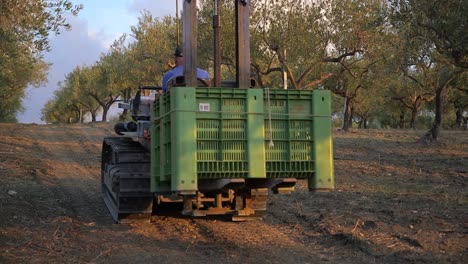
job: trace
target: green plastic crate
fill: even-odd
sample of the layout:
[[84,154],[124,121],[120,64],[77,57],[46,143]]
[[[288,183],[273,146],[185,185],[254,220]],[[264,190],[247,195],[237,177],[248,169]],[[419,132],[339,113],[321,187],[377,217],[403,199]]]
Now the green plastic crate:
[[[152,172],[151,187],[153,192],[176,191],[197,191],[198,180],[205,179],[244,178],[309,178],[309,189],[333,189],[333,170],[331,145],[330,92],[326,91],[295,91],[254,89],[173,87],[170,92],[160,97],[153,106],[152,147]],[[270,147],[270,135],[275,145]]]
[[264,106],[265,118],[265,131],[266,169],[268,178],[284,178],[291,177],[301,179],[309,179],[309,189],[334,189],[333,166],[333,152],[332,147],[330,90],[265,90],[265,102]]
[[265,92],[266,103],[264,104],[265,120],[265,139],[266,159],[267,177],[276,178],[292,177],[297,178],[308,178],[314,171],[313,141],[312,138],[312,115],[313,95],[311,91],[296,91],[270,90]]

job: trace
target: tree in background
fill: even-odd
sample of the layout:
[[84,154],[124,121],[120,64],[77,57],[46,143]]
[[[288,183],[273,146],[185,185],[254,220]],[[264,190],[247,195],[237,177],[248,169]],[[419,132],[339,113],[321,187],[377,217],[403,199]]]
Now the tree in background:
[[[54,101],[64,100],[69,102],[73,100],[77,101],[83,114],[88,113],[92,116],[92,121],[96,121],[96,115],[99,108],[102,114],[102,121],[107,121],[107,115],[110,108],[119,99],[128,100],[131,94],[141,85],[159,85],[164,72],[168,70],[176,64],[172,62],[176,41],[175,19],[168,17],[161,20],[155,18],[144,12],[137,26],[132,27],[132,36],[136,41],[128,43],[128,36],[123,35],[112,44],[109,51],[101,56],[95,64],[90,66],[76,67],[71,73],[67,75],[64,85],[58,89],[71,89],[73,92],[71,97],[55,97]],[[42,112],[50,112],[50,107]],[[80,121],[76,118],[75,122]]]
[[[277,73],[276,76],[282,76],[285,72],[291,89],[312,89],[332,76],[331,72],[322,72],[323,61],[328,59],[327,51],[330,41],[329,25],[323,12],[326,7],[324,1],[289,1],[256,1],[252,16],[252,47],[254,47],[252,62],[253,70],[260,84],[264,83],[263,78],[273,73]],[[281,83],[276,83],[275,87],[282,86],[282,78],[276,78]]]
[[[236,68],[235,64],[236,60],[235,53],[235,28],[234,5],[234,1],[220,1],[220,38],[221,56],[220,61],[222,80],[235,80],[235,74]],[[212,16],[213,16],[213,0],[201,0],[198,16],[198,34],[197,38],[198,50],[198,64],[197,66],[212,72],[214,71],[214,49],[213,45],[214,41]],[[252,52],[256,49],[251,49],[251,62],[256,61],[256,55]],[[253,47],[252,39],[254,33],[251,29],[251,47]],[[251,7],[255,5],[254,1],[251,2]]]
[[[120,67],[127,67],[126,72],[129,79],[127,85],[130,87],[137,87],[140,85],[161,85],[161,82],[163,73],[175,67],[175,63],[173,55],[177,44],[177,40],[176,19],[168,16],[161,19],[155,18],[147,12],[144,12],[137,25],[131,27],[132,34],[130,36],[134,38],[134,42],[130,43],[127,48],[122,50],[125,55],[125,64]],[[122,49],[123,43],[120,44]]]
[[[332,1],[329,5],[330,14],[328,18],[332,31],[330,42],[332,49],[330,49],[330,59],[325,61],[329,63],[336,63],[338,85],[329,88],[336,94],[344,98],[342,131],[348,131],[352,124],[354,111],[357,103],[365,104],[367,103],[371,104],[372,99],[364,100],[364,97],[375,93],[370,91],[377,85],[382,86],[379,82],[382,76],[380,73],[387,67],[386,60],[388,46],[387,41],[393,37],[392,32],[386,30],[384,11],[386,6],[384,1]],[[360,109],[361,114],[365,119],[372,107],[369,104],[369,107],[361,106]],[[356,99],[360,96],[360,100]]]
[[[366,128],[370,123],[386,127],[405,127],[409,116],[409,126],[415,128],[416,117],[427,107],[435,109],[425,111],[435,116],[434,124],[440,126],[442,115],[461,113],[463,120],[466,78],[462,78],[464,61],[464,48],[447,33],[442,37],[453,42],[451,46],[440,43],[436,31],[427,26],[435,21],[426,21],[425,15],[432,14],[430,9],[418,10],[420,2],[439,4],[433,0],[419,1],[400,1],[370,0],[268,1],[256,0],[250,2],[252,9],[250,34],[251,46],[251,74],[260,86],[282,88],[284,73],[290,89],[314,89],[318,87],[333,90],[334,100],[342,98],[335,110],[342,109],[343,131],[347,131],[356,121],[360,128]],[[66,86],[73,83],[73,100],[78,100],[83,111],[92,111],[86,106],[92,102],[102,110],[103,121],[107,120],[107,110],[115,100],[128,98],[139,85],[159,85],[163,73],[174,66],[173,55],[177,37],[176,19],[172,17],[155,18],[145,11],[132,31],[133,41],[129,41],[127,36],[122,36],[96,64],[81,68],[79,81],[69,82]],[[221,5],[221,68],[223,79],[235,79],[234,9],[232,1],[223,1]],[[211,71],[213,66],[213,36],[212,27],[213,1],[201,0],[198,19],[198,66]],[[458,3],[459,10],[450,10],[453,14],[464,9],[465,4],[451,0],[447,8],[455,7],[452,3]],[[464,27],[451,22],[436,27],[452,26]],[[442,105],[445,100],[450,107],[442,112]],[[460,28],[453,28],[455,36]],[[451,18],[438,14],[445,19]]]
[[468,26],[466,18],[468,11],[468,2],[464,0],[448,0],[444,1],[432,0],[390,0],[393,15],[392,18],[393,24],[405,34],[408,38],[424,40],[432,44],[440,56],[439,60],[444,63],[453,65],[460,68],[468,68],[468,35],[465,33],[468,32]]
[[409,81],[407,78],[403,77],[398,79],[388,88],[388,92],[392,100],[396,100],[400,104],[402,108],[406,108],[406,110],[409,110],[410,114],[409,128],[416,129],[416,118],[420,110],[424,107],[424,103],[433,100],[434,96],[425,86],[414,77],[413,76],[414,80]]
[[413,58],[419,58],[420,63],[412,64],[428,71],[423,80],[428,83],[428,87],[434,94],[434,111],[435,115],[432,127],[422,139],[425,142],[437,140],[442,122],[443,104],[443,98],[447,88],[450,87],[450,83],[460,74],[468,68],[468,59],[467,55],[468,43],[466,14],[468,11],[468,1],[458,0],[439,1],[435,0],[391,0],[391,17],[392,24],[399,34],[405,38],[407,44],[402,48],[409,46]]
[[353,118],[358,122],[358,128],[368,128],[371,121],[378,119],[380,113],[381,113],[387,99],[384,95],[385,93],[383,90],[384,86],[381,83],[389,76],[385,76],[385,72],[380,69],[385,65],[381,62],[377,63],[379,64],[372,65],[367,73],[365,73],[366,77],[362,80],[362,85],[366,88],[362,90],[362,92],[357,94],[354,105]]
[[31,85],[38,86],[46,80],[46,74],[48,69],[48,65],[43,59],[43,53],[50,50],[48,39],[50,33],[59,34],[61,28],[69,29],[70,25],[66,21],[64,14],[68,14],[77,15],[82,6],[75,6],[68,0],[51,1],[47,0],[7,0],[0,3],[0,79],[0,122],[16,122],[16,113],[22,109],[21,104],[21,100],[24,96],[27,85]]
[[446,126],[448,125],[450,127],[468,129],[468,87],[465,86],[468,82],[468,72],[463,72],[465,73],[459,75],[452,81],[445,97],[444,103],[447,107],[446,111],[444,111],[444,114],[449,115],[453,115],[453,119],[449,120],[450,123],[445,122]]
[[90,113],[92,123],[97,121],[97,116],[100,106],[96,100],[87,93],[87,89],[82,89],[82,87],[87,87],[93,85],[92,80],[92,73],[90,67],[78,67],[66,77],[66,81],[68,85],[65,89],[71,89],[72,91],[73,100],[76,100],[80,105],[80,115],[79,122],[83,123],[85,114]]
[[59,89],[54,92],[54,97],[46,103],[45,107],[41,110],[42,114],[41,120],[50,123],[54,124],[61,123],[76,123],[80,121],[82,111],[81,110],[79,102],[73,98],[72,91],[71,89]]

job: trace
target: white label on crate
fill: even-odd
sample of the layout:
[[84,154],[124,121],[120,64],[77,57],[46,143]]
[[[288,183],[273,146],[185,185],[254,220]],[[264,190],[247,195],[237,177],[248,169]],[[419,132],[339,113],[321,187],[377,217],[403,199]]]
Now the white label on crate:
[[202,112],[209,112],[210,110],[210,104],[208,103],[199,103],[199,111]]

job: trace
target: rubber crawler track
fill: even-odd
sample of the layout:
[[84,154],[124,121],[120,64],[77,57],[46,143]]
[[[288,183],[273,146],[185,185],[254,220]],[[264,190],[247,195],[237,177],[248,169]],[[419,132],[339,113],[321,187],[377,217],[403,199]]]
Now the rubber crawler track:
[[115,222],[122,222],[128,219],[139,218],[150,218],[152,212],[153,196],[150,190],[150,153],[145,150],[139,143],[133,141],[129,138],[121,137],[108,137],[103,140],[102,153],[101,178],[102,193],[106,205]]

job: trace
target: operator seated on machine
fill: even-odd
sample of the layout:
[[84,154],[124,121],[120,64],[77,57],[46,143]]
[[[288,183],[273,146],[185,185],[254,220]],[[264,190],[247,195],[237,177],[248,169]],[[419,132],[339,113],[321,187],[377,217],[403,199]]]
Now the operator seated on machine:
[[[168,83],[169,82],[174,78],[179,76],[183,76],[184,72],[183,69],[183,65],[184,61],[183,58],[183,54],[179,48],[180,47],[177,47],[174,54],[176,62],[176,67],[171,70],[167,72],[163,75],[162,83],[162,87],[163,93],[165,93],[169,90]],[[203,70],[204,69],[197,68],[197,79],[210,79],[210,75],[207,71]]]

